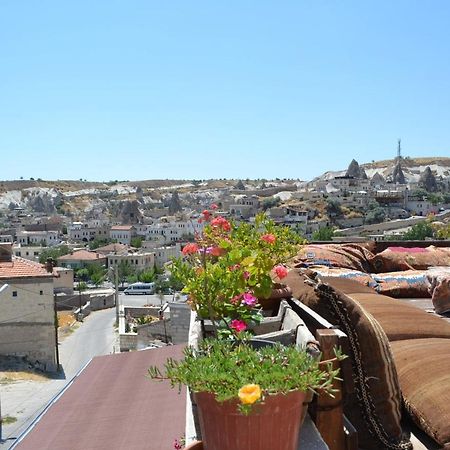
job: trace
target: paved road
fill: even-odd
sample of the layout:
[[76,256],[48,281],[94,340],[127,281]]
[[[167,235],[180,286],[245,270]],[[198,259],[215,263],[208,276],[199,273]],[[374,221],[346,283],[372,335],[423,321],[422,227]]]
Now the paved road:
[[3,426],[3,436],[4,442],[0,444],[2,450],[7,449],[14,443],[15,439],[40,413],[54,396],[58,394],[88,361],[95,356],[113,353],[116,336],[114,328],[115,316],[115,308],[99,311],[91,313],[74,333],[64,339],[60,344],[60,360],[64,371],[59,379],[51,379],[45,382],[34,382],[26,381],[0,386],[2,414],[12,416],[18,419],[14,424]]
[[[119,295],[119,301],[120,305],[133,306],[142,306],[146,304],[154,305],[160,307],[161,301],[160,297],[156,294],[152,295],[127,295],[122,292]],[[166,302],[172,302],[174,299],[174,295],[164,295],[163,305]]]

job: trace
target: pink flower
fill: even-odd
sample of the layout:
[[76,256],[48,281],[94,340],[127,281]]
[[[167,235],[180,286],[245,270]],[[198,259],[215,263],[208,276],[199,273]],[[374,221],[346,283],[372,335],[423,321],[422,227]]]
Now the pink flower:
[[209,219],[211,215],[210,211],[206,210],[205,209],[202,213],[204,217],[204,220],[209,221]]
[[197,253],[199,249],[196,243],[188,243],[183,249],[182,251],[183,255],[188,255],[192,254]]
[[219,209],[218,208],[218,205],[214,203],[210,205],[210,209],[215,210]]
[[256,297],[251,293],[249,292],[247,292],[243,294],[243,297],[242,304],[252,307],[256,305],[258,301]]
[[237,305],[240,301],[242,297],[242,294],[237,295],[230,299],[230,301],[233,305]]
[[173,448],[176,450],[180,450],[182,449],[182,445],[181,444],[178,440],[179,439],[175,439],[173,443]]
[[270,244],[274,244],[276,241],[276,236],[275,236],[272,234],[265,234],[261,236],[261,240],[262,240]]
[[279,279],[281,279],[285,278],[288,274],[288,271],[285,266],[279,265],[274,268],[274,271]]
[[243,273],[243,277],[246,281],[247,280],[250,278],[250,273],[248,271],[244,271]]
[[244,321],[236,319],[235,319],[231,321],[230,327],[236,331],[239,332],[243,331],[247,329],[247,325]]

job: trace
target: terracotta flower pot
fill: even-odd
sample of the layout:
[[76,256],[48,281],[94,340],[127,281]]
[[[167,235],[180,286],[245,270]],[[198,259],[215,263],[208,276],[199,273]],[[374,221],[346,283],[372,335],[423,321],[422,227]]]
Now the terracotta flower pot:
[[281,394],[268,396],[263,403],[254,405],[252,412],[247,416],[240,413],[237,408],[238,402],[234,400],[221,403],[217,402],[213,394],[204,392],[193,394],[198,408],[200,425],[204,450],[297,450],[302,416],[303,404],[306,394],[299,391],[293,391],[285,395]]

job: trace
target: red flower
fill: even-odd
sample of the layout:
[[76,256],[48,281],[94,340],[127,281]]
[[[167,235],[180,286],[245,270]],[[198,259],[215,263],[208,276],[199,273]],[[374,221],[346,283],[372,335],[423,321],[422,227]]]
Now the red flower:
[[216,210],[218,209],[218,205],[214,203],[210,205],[210,207],[212,210]]
[[222,216],[218,216],[211,221],[211,226],[214,228],[220,228],[224,231],[229,231],[231,230],[231,226],[229,222],[224,218]]
[[182,251],[183,255],[188,255],[192,254],[197,253],[199,249],[196,243],[188,243],[183,249]]
[[231,321],[230,327],[236,331],[239,332],[244,331],[247,329],[247,325],[244,321],[236,319],[235,319]]
[[204,220],[209,221],[211,215],[210,211],[206,210],[205,209],[202,213],[204,217]]
[[279,279],[281,279],[285,278],[288,274],[288,271],[285,266],[279,265],[274,268],[274,271]]
[[276,241],[276,236],[275,236],[272,234],[265,234],[261,236],[261,240],[262,240],[270,244],[274,244]]
[[210,252],[211,255],[214,256],[218,257],[224,254],[224,249],[223,249],[219,247],[213,247]]

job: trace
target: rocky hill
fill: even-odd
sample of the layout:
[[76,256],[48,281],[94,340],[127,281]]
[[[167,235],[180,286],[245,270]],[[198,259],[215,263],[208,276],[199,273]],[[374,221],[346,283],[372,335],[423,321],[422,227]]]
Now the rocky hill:
[[[407,183],[415,182],[419,182],[421,176],[425,171],[428,166],[436,179],[450,178],[450,158],[444,157],[436,157],[416,158],[402,157],[400,161],[402,171]],[[363,170],[366,176],[370,179],[377,173],[387,180],[392,177],[396,168],[397,159],[376,161],[369,163],[355,165],[356,161],[349,162],[349,168],[338,171],[328,171],[313,180],[329,180],[337,176],[344,176],[348,174],[353,174],[358,173]]]

